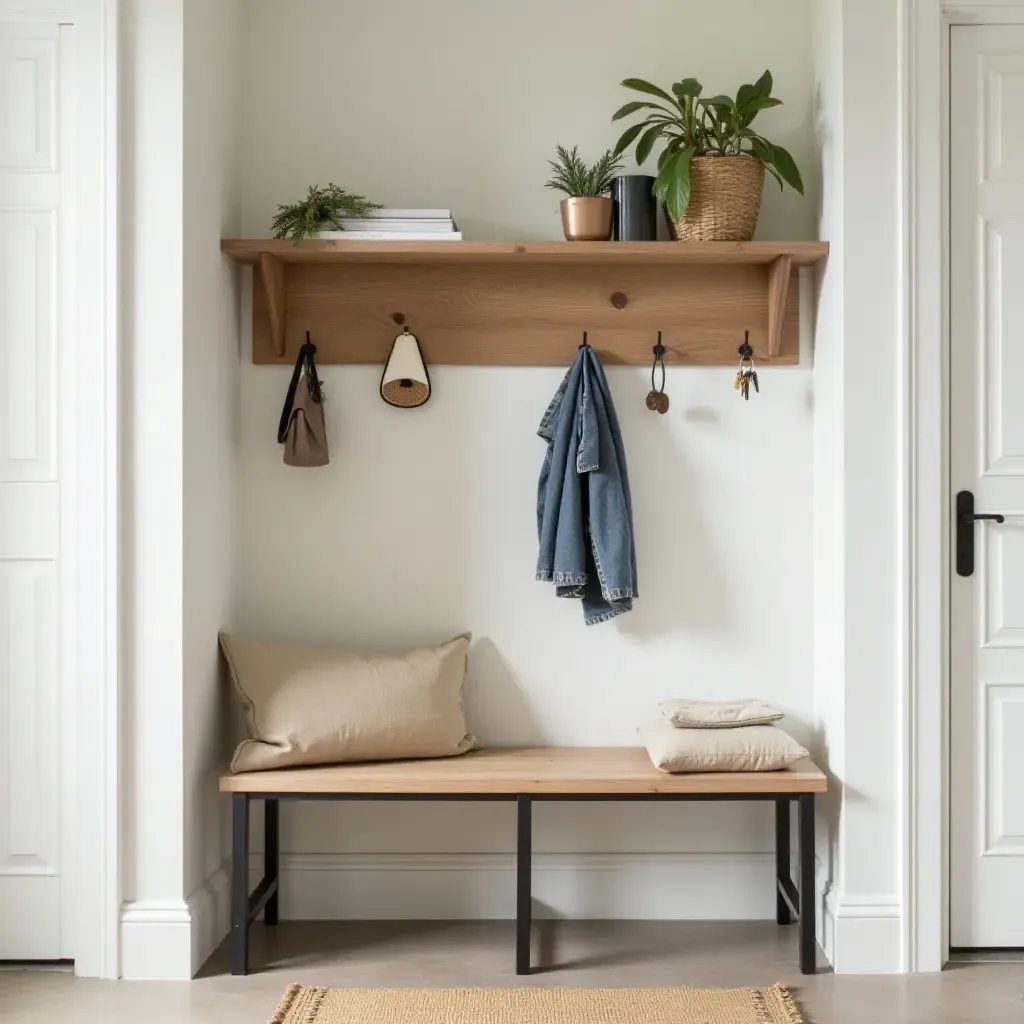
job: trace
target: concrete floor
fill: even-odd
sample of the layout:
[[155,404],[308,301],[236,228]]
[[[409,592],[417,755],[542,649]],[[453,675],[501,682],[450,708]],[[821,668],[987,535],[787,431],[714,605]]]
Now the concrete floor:
[[781,980],[792,988],[809,1024],[1024,1024],[1024,964],[959,964],[938,975],[907,977],[837,977],[826,971],[807,978],[796,972],[795,930],[764,922],[539,922],[535,927],[534,963],[555,964],[553,970],[517,979],[513,965],[514,925],[510,922],[283,923],[274,931],[253,927],[252,976],[234,979],[227,972],[227,948],[219,949],[193,983],[94,982],[55,972],[0,971],[0,1021],[39,1024],[260,1024],[270,1017],[286,984],[293,981],[314,985],[366,987],[425,987],[543,985],[620,987],[631,986],[763,986]]

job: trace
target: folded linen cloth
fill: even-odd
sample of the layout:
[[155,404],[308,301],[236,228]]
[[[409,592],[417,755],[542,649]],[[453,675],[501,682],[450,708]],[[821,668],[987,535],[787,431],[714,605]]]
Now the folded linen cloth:
[[680,699],[661,702],[659,707],[665,719],[677,728],[733,728],[739,726],[771,723],[785,717],[782,712],[755,698],[742,698],[729,700],[708,700]]
[[637,730],[655,768],[666,773],[697,772],[728,772],[767,771],[783,769],[808,755],[808,751],[780,728],[772,725],[741,726],[727,729],[681,729],[673,726],[663,718],[658,718]]

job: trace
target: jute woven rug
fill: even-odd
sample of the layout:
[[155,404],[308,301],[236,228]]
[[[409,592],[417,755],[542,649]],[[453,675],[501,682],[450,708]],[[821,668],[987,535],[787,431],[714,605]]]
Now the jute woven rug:
[[802,1019],[789,992],[781,984],[765,989],[708,989],[684,988],[618,989],[521,988],[499,989],[332,989],[290,985],[269,1024],[802,1024]]

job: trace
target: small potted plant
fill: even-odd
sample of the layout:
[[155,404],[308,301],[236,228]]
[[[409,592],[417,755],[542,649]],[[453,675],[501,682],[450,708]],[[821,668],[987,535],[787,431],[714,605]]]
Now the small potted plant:
[[674,237],[680,240],[749,240],[754,236],[767,168],[780,185],[787,184],[803,194],[803,183],[796,164],[789,152],[755,132],[750,125],[760,111],[781,105],[782,101],[772,96],[773,79],[767,70],[756,83],[742,85],[734,98],[723,95],[702,97],[703,86],[693,77],[672,84],[670,93],[644,80],[630,77],[621,85],[656,99],[628,102],[615,113],[613,121],[643,110],[649,111],[642,121],[625,130],[614,152],[619,156],[636,140],[636,164],[645,162],[658,140],[667,142],[658,160],[658,174],[653,188],[655,196],[665,204]]
[[343,230],[341,217],[364,217],[381,206],[331,183],[324,189],[310,185],[306,199],[291,205],[280,205],[273,222],[276,238],[290,238],[296,242],[305,239],[316,238],[323,229]]
[[570,241],[596,241],[607,240],[611,237],[613,206],[612,200],[607,196],[613,177],[621,165],[615,154],[609,149],[590,167],[579,157],[577,145],[569,152],[560,144],[557,148],[557,159],[549,162],[553,175],[547,183],[548,188],[565,193],[566,197],[560,204],[562,224],[565,238]]

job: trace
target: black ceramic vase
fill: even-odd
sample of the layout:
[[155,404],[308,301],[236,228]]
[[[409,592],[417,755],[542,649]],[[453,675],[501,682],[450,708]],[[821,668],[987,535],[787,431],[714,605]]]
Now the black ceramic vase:
[[653,241],[657,239],[657,205],[652,189],[656,178],[648,175],[625,175],[612,179],[611,196],[614,202],[613,239],[621,241]]

